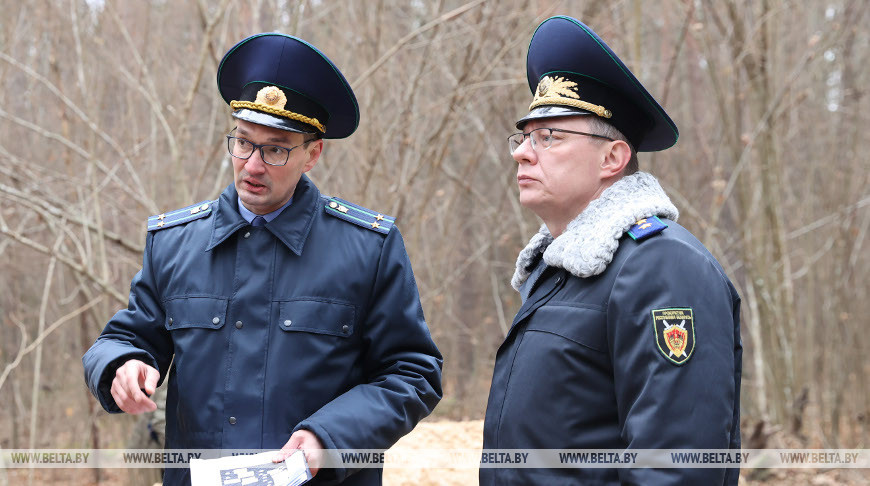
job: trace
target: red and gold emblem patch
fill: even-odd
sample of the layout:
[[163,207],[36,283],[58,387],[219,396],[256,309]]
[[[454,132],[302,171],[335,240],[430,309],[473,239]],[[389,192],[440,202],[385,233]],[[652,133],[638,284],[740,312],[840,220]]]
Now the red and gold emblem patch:
[[666,308],[652,310],[654,330],[657,347],[664,357],[674,364],[681,365],[688,361],[694,351],[695,343],[693,312],[691,308]]

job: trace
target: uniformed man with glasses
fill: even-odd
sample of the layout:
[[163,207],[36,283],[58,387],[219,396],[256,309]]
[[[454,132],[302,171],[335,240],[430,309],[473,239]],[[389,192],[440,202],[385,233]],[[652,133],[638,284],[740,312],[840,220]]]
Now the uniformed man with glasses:
[[[317,164],[328,140],[349,137],[359,125],[359,111],[354,93],[336,66],[315,47],[295,37],[270,32],[244,39],[226,53],[219,66],[217,80],[220,93],[231,108],[236,127],[225,137],[235,177],[219,198],[150,217],[142,269],[133,279],[128,308],[117,312],[83,359],[87,384],[107,412],[136,414],[156,409],[150,396],[163,382],[168,389],[166,413],[166,447],[172,449],[274,449],[277,463],[299,449],[304,450],[316,484],[381,485],[381,470],[334,464],[324,469],[324,449],[387,449],[434,409],[441,396],[441,357],[427,329],[408,255],[394,218],[338,198],[323,196],[305,174]],[[164,485],[189,484],[188,469],[167,468]]]
[[[639,171],[637,152],[665,150],[677,142],[677,126],[613,51],[588,27],[574,18],[559,16],[544,21],[532,36],[527,59],[527,78],[534,97],[527,113],[516,124],[518,132],[508,137],[509,151],[515,163],[520,203],[540,217],[544,224],[518,256],[512,283],[523,302],[497,354],[484,427],[484,449],[527,451],[529,462],[517,468],[499,464],[481,463],[481,486],[545,484],[645,485],[717,485],[737,483],[739,468],[656,468],[627,461],[633,450],[707,449],[740,449],[739,410],[742,349],[739,327],[739,296],[718,262],[697,239],[676,222],[679,213],[653,175]],[[604,451],[605,464],[559,463],[559,450]]]

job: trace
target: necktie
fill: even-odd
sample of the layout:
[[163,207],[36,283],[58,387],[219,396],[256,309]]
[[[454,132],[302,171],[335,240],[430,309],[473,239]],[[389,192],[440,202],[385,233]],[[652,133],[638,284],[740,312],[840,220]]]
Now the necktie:
[[265,219],[261,216],[257,216],[251,222],[252,226],[257,227],[261,227],[265,225]]

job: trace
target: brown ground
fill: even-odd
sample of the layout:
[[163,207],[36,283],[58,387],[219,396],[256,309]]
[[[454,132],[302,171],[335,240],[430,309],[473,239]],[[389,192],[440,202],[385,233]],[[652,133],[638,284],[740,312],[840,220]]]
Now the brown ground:
[[[467,449],[480,448],[482,444],[482,421],[455,422],[451,421],[431,422],[424,421],[410,434],[399,441],[394,448],[399,449]],[[867,470],[828,470],[774,469],[767,471],[762,480],[758,478],[764,472],[744,470],[741,479],[741,486],[847,486],[870,485],[870,481],[864,476],[870,476]],[[384,486],[477,486],[477,469],[400,469],[386,468],[384,472]],[[94,470],[64,469],[34,470],[35,476],[34,485],[70,485],[74,486],[94,484]],[[27,484],[29,471],[13,469],[6,470],[0,469],[0,486]],[[112,485],[124,485],[129,483],[126,470],[104,470],[99,484]]]
[[[864,476],[870,476],[870,471],[857,469],[843,470],[774,469],[763,472],[746,470],[742,472],[740,484],[746,486],[847,486],[870,485],[870,481]],[[436,422],[424,422],[418,425],[416,429],[397,443],[395,448],[421,449],[453,449],[478,448],[482,447],[482,433],[483,421],[454,422],[450,421]],[[455,486],[477,486],[478,482],[476,469],[426,469],[422,470],[385,468],[384,473],[384,486]]]
[[[482,438],[483,420],[476,421],[456,422],[449,421],[435,422],[422,422],[408,435],[399,440],[393,449],[473,449],[482,447]],[[392,469],[388,467],[384,471],[384,486],[411,486],[478,485],[477,469]]]

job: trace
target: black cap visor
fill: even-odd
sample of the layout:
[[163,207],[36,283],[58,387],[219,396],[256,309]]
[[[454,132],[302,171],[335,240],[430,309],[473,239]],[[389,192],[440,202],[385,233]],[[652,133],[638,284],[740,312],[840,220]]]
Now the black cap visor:
[[245,108],[233,111],[232,115],[234,118],[250,122],[256,124],[270,127],[292,132],[308,134],[320,133],[315,128],[310,125],[294,120],[265,113]]
[[595,115],[594,113],[579,108],[564,106],[540,106],[533,109],[525,116],[516,122],[516,128],[521,130],[526,123],[532,120],[547,118],[554,118],[572,116]]

